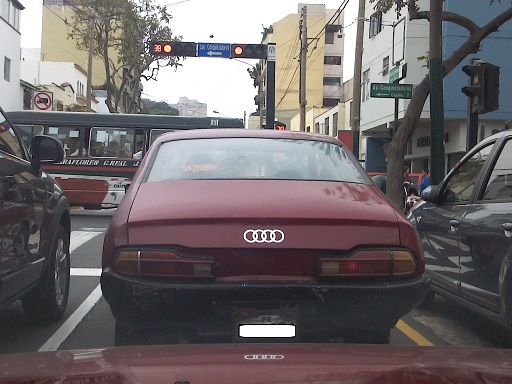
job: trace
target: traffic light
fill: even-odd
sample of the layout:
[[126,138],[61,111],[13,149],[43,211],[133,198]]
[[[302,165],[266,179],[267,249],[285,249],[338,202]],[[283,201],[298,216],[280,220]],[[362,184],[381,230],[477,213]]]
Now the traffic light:
[[277,130],[286,130],[286,124],[276,121],[274,124],[274,129]]
[[267,44],[231,44],[231,58],[246,58],[265,59],[267,56]]
[[197,56],[196,42],[167,41],[155,41],[151,42],[150,49],[150,53],[155,56],[165,56],[163,57],[172,56],[190,56],[194,57]]
[[471,113],[483,114],[499,109],[499,67],[488,63],[474,63],[462,67],[463,72],[469,76],[468,86],[462,88],[462,92],[472,99],[471,108]]

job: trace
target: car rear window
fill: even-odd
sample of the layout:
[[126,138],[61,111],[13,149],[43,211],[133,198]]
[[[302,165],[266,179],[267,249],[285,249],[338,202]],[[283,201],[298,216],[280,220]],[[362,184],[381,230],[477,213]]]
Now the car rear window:
[[342,181],[360,183],[368,183],[367,179],[349,153],[342,147],[332,143],[310,140],[270,139],[264,138],[215,138],[211,139],[176,140],[163,143],[159,148],[147,178],[148,182],[191,179],[275,179]]

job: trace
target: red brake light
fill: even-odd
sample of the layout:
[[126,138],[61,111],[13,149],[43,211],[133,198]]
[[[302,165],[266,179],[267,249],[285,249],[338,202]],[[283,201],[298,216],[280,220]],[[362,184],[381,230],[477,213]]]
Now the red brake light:
[[414,255],[409,250],[361,250],[348,257],[341,258],[335,257],[322,257],[319,261],[319,276],[324,277],[387,277],[408,276],[413,274],[416,270],[416,263]]
[[114,269],[121,274],[134,275],[146,277],[164,277],[187,278],[202,278],[213,277],[213,271],[214,259],[209,257],[186,257],[171,251],[153,251],[149,250],[143,251],[131,251],[123,251],[118,254],[114,262]]

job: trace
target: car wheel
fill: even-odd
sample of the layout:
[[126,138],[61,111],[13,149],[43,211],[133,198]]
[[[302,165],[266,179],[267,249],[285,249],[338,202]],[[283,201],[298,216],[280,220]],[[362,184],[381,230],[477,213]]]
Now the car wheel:
[[430,288],[427,292],[427,293],[421,302],[418,307],[422,309],[431,309],[433,305],[435,297],[435,292],[431,289]]
[[370,344],[389,344],[390,340],[390,331],[389,327],[384,329],[370,330],[355,330],[348,335],[343,338],[345,343]]
[[51,248],[51,253],[48,259],[48,268],[42,281],[38,288],[22,299],[23,308],[27,316],[32,320],[36,322],[45,323],[55,321],[61,319],[63,315],[67,305],[69,291],[70,273],[69,236],[65,229],[59,225],[56,235]]

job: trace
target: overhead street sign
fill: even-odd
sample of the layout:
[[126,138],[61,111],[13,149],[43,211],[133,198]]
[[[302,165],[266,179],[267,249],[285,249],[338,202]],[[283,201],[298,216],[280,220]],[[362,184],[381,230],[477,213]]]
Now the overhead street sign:
[[203,43],[199,42],[201,43],[197,43],[197,57],[209,57],[230,58],[231,56],[231,44],[219,43]]
[[378,83],[371,83],[370,96],[378,98],[393,98],[412,99],[413,84],[400,84]]

